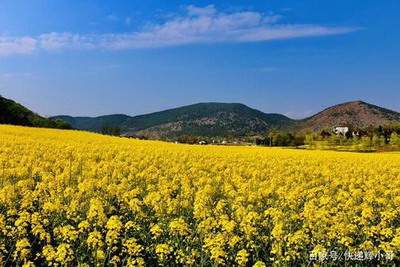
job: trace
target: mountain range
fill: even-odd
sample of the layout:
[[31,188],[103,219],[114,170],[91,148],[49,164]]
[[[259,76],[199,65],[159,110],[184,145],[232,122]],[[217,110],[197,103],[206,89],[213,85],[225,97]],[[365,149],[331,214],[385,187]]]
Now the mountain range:
[[57,116],[52,118],[63,120],[71,124],[74,128],[93,131],[101,132],[103,127],[117,127],[121,129],[123,133],[145,136],[149,138],[169,138],[184,135],[207,136],[238,136],[253,135],[261,133],[273,128],[280,129],[292,124],[293,120],[283,115],[277,114],[267,114],[239,103],[200,103],[149,114],[131,117],[126,115],[111,115],[92,118],[86,117]]
[[137,116],[130,116],[122,114],[118,114],[95,117],[56,116],[48,118],[43,117],[14,101],[0,96],[0,124],[11,124],[28,126],[66,129],[71,128],[96,132],[102,132],[106,129],[112,129],[114,133],[130,136],[137,136],[155,139],[176,139],[182,136],[224,137],[239,137],[264,135],[267,131],[274,130],[287,131],[304,133],[310,131],[318,131],[338,126],[346,126],[361,128],[400,124],[400,113],[361,101],[348,102],[330,107],[310,117],[299,120],[295,120],[283,115],[274,113],[265,113],[239,103],[200,103]]
[[63,120],[75,128],[90,131],[101,132],[104,127],[111,128],[118,128],[124,135],[139,136],[155,139],[175,139],[180,136],[188,135],[214,137],[238,137],[263,135],[268,131],[274,129],[284,131],[306,132],[327,129],[337,126],[349,126],[361,128],[372,126],[400,124],[400,113],[361,101],[354,101],[332,106],[306,119],[295,120],[280,114],[262,112],[239,103],[200,103],[133,117],[121,114],[92,117],[55,116],[50,119]]

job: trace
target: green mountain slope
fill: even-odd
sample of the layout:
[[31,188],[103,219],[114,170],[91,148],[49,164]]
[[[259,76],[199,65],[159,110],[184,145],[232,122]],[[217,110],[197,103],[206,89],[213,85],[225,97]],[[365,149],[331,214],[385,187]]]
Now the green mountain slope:
[[270,129],[281,129],[293,124],[295,122],[284,115],[276,114],[267,114],[249,107],[245,105],[236,103],[200,103],[191,105],[167,110],[139,116],[131,117],[124,115],[114,115],[91,118],[87,117],[78,117],[58,116],[53,118],[65,120],[75,128],[96,131],[100,131],[104,125],[121,128],[122,132],[126,134],[133,134],[141,135],[152,138],[175,138],[184,135],[209,136],[242,136],[263,134]]
[[107,126],[108,127],[121,127],[127,120],[131,118],[130,116],[119,114],[111,115],[102,116],[94,118],[90,117],[81,117],[63,116],[59,116],[51,117],[51,119],[58,119],[66,122],[70,124],[73,128],[78,129],[97,132],[101,131],[103,127]]
[[37,127],[56,128],[72,128],[69,124],[63,121],[59,120],[54,120],[45,118],[35,113],[18,103],[14,101],[0,96],[0,124],[7,124],[27,126]]
[[400,113],[360,101],[354,101],[332,106],[308,118],[300,120],[294,120],[279,114],[267,114],[239,103],[201,103],[133,117],[125,115],[111,115],[91,118],[87,117],[54,116],[71,124],[74,128],[99,132],[104,127],[118,128],[122,134],[138,135],[156,139],[162,138],[167,139],[175,139],[184,135],[215,137],[239,137],[257,135],[263,135],[268,131],[272,129],[296,132],[316,131],[337,126],[348,126],[364,128],[370,126],[376,127],[382,125],[400,124]]

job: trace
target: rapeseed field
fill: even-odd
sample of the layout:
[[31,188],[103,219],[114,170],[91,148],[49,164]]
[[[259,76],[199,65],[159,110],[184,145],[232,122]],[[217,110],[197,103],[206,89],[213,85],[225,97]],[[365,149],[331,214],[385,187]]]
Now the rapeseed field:
[[83,132],[28,128],[2,125],[0,129],[0,265],[110,266],[172,266],[233,266],[271,266],[322,264],[326,260],[338,264],[368,259],[370,263],[394,264],[400,255],[400,154],[363,154],[327,151],[314,151],[250,147],[194,146],[112,137]]

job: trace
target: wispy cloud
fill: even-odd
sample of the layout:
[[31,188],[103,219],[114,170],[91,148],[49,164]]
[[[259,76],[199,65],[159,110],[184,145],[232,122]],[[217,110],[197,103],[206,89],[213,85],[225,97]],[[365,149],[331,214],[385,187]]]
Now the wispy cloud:
[[37,37],[37,42],[38,46],[37,49],[49,50],[51,51],[63,49],[92,49],[96,48],[100,44],[96,44],[96,40],[101,36],[91,35],[84,35],[69,33],[59,33],[54,32],[43,34]]
[[192,44],[256,42],[287,39],[343,34],[358,31],[358,27],[341,27],[305,24],[287,24],[279,22],[283,18],[279,15],[274,15],[251,11],[243,11],[230,13],[219,11],[212,5],[202,7],[192,6],[186,7],[186,11],[183,15],[175,16],[160,24],[152,24],[136,32],[99,34],[85,34],[52,32],[33,37],[18,37],[14,38],[0,37],[0,55],[27,54],[37,51],[42,50],[87,49],[118,50],[175,46]]
[[217,13],[217,11],[214,5],[209,5],[205,7],[199,7],[192,5],[190,5],[186,7],[187,14],[190,16],[211,16]]
[[30,37],[20,37],[16,38],[4,37],[0,37],[0,56],[6,56],[16,54],[29,54],[33,52],[37,49],[37,39]]

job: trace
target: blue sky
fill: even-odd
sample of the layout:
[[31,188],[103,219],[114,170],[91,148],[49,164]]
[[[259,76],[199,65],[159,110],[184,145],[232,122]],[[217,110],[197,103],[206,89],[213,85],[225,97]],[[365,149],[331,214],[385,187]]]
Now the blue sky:
[[292,0],[236,1],[148,1],[40,0],[2,0],[0,4],[0,94],[18,101],[44,115],[66,114],[91,116],[116,113],[135,115],[198,102],[240,102],[266,112],[278,112],[297,118],[305,117],[332,104],[359,99],[400,111],[400,21],[398,17],[400,2],[396,0],[342,0],[328,1],[314,0],[296,1]]

